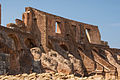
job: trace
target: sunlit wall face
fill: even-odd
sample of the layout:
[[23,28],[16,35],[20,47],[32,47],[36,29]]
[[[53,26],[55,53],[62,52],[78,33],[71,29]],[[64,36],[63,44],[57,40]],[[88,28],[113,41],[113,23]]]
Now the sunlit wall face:
[[120,11],[120,4],[119,6],[120,0],[98,0],[78,0],[59,0],[0,0],[0,2],[2,6],[2,17],[1,24],[4,25],[8,24],[9,23],[14,23],[14,20],[17,18],[22,19],[22,13],[26,10],[23,8],[27,7],[31,7],[36,8],[43,11],[47,12],[67,18],[81,22],[87,23],[90,24],[97,25],[99,28],[101,35],[102,40],[108,41],[108,42],[111,47],[115,47],[120,48],[120,37],[118,37],[120,33],[120,15],[119,17]]

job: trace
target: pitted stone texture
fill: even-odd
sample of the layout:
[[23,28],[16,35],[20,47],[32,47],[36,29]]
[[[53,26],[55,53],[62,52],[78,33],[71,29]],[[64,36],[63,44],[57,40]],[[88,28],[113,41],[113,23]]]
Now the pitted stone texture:
[[5,74],[9,71],[7,70],[10,69],[10,55],[9,54],[1,53],[0,54],[0,75]]
[[1,75],[0,78],[0,80],[107,80],[101,77],[95,77],[97,76],[93,77],[95,76],[87,77],[79,77],[72,75],[74,74],[68,75],[61,73],[45,73],[39,74],[34,73],[30,74],[24,74],[12,75],[8,75],[4,76],[6,75]]
[[41,49],[38,47],[33,47],[35,48],[31,48],[30,50],[33,56],[35,61],[40,61],[40,60],[42,53]]
[[61,72],[67,74],[75,73],[73,72],[76,71],[76,73],[80,74],[81,76],[82,68],[79,66],[81,66],[80,63],[80,61],[74,58],[70,58],[71,60],[70,62],[69,58],[67,59],[59,54],[58,52],[52,50],[50,51],[49,52],[45,54],[45,53],[42,54],[41,61],[42,64],[44,69],[47,71],[46,68],[51,71],[56,72]]
[[70,60],[73,65],[74,69],[74,74],[78,75],[81,76],[79,75],[83,76],[84,75],[84,71],[82,67],[82,63],[81,63],[80,59],[75,58],[73,55],[69,54],[68,57],[69,55]]
[[30,73],[31,69],[32,71],[32,66],[33,62],[32,64],[33,60],[33,57],[30,51],[28,50],[24,50],[20,51],[19,61],[20,65],[20,72],[23,73]]
[[7,26],[8,28],[13,27],[17,27],[17,25],[13,23],[11,23],[7,24]]
[[20,27],[25,27],[25,23],[21,20],[20,19],[16,19],[15,21],[17,26]]
[[52,71],[55,72],[61,72],[67,74],[73,73],[72,72],[72,66],[71,62],[63,57],[58,53],[55,51],[52,50],[46,54],[42,54],[41,61],[41,62],[43,66],[44,69],[44,67],[47,68],[47,69]]
[[31,53],[32,54],[34,59],[33,64],[33,70],[31,71],[38,73],[42,73],[42,67],[40,59],[42,54],[42,52],[40,48],[39,47],[35,47],[30,49]]

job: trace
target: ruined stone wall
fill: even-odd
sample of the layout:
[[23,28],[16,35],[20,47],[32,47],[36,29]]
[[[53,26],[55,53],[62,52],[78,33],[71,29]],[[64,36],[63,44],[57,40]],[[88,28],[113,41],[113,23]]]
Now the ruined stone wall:
[[[53,71],[63,72],[66,73],[73,73],[81,75],[90,75],[96,73],[97,75],[101,75],[105,77],[112,75],[115,77],[117,73],[116,72],[116,67],[110,63],[112,61],[108,61],[106,50],[110,52],[111,55],[112,53],[109,47],[106,42],[102,41],[101,40],[100,32],[99,31],[97,26],[87,24],[71,20],[67,19],[44,12],[38,10],[33,8],[28,7],[23,15],[23,20],[26,26],[27,26],[27,30],[34,35],[41,45],[46,53],[46,54],[41,57],[41,62],[43,66],[43,68],[47,68],[45,70],[46,72]],[[54,58],[50,57],[53,53],[51,53],[51,50],[53,50],[57,52],[57,54],[63,58],[63,60],[66,59],[69,63],[68,67],[66,70],[62,68],[67,66],[65,65],[62,67],[58,67],[62,65],[60,63],[65,64],[59,61],[55,58],[59,59],[59,57]],[[76,65],[80,65],[81,67],[77,68],[79,67]],[[43,58],[43,56],[47,58],[48,59]],[[54,67],[53,67],[49,65],[54,65]],[[71,66],[73,67],[73,69],[70,67]],[[48,55],[50,55],[49,56],[45,56]],[[44,59],[45,61],[45,62],[43,61]],[[83,71],[80,70],[83,69]],[[44,65],[46,64],[47,66]],[[50,59],[50,63],[49,61]],[[88,62],[89,60],[89,64]]]
[[[9,58],[9,60],[5,62],[4,60],[5,65],[8,64],[10,65],[8,67],[6,73],[13,74],[21,73],[26,72],[30,73],[29,72],[30,70],[28,69],[31,69],[32,62],[32,58],[33,59],[31,54],[29,50],[32,46],[33,48],[33,44],[37,46],[36,43],[38,41],[35,41],[34,37],[30,34],[22,32],[19,30],[12,29],[12,25],[10,28],[3,27],[5,26],[0,26],[0,46],[1,44],[0,50],[0,54],[9,55],[10,55]],[[4,57],[7,58],[7,57],[8,56]],[[2,62],[2,59],[1,60]],[[7,62],[9,63],[6,63]]]
[[85,30],[89,33],[87,33],[87,37],[91,38],[89,40],[90,43],[95,44],[101,44],[101,35],[100,34],[97,26],[89,25],[84,25]]
[[[85,43],[89,41],[87,36],[86,29],[89,29],[90,30],[89,34],[90,34],[89,36],[90,40],[91,38],[90,43],[97,44],[101,44],[101,39],[99,31],[97,27],[92,25],[87,25],[89,24],[82,23],[75,21],[67,19],[57,16],[43,12],[29,7],[27,9],[26,7],[26,11],[23,15],[23,20],[25,24],[28,28],[27,29],[36,36],[43,46],[44,48],[46,48],[44,47],[48,45],[48,37],[53,36],[58,37],[67,41],[68,38],[71,37],[70,40],[71,38],[73,42],[81,43]],[[56,32],[56,26],[58,30],[58,27],[60,32],[61,33]],[[56,25],[57,23],[57,27]],[[73,49],[72,47],[71,49]]]
[[15,22],[17,23],[11,23],[7,24],[7,27],[1,26],[0,27],[0,74],[4,74],[6,73],[11,74],[28,73],[37,72],[35,73],[51,72],[69,74],[73,74],[80,77],[81,76],[87,76],[96,75],[101,76],[108,79],[116,79],[120,76],[119,72],[120,66],[119,67],[120,61],[119,54],[120,50],[118,49],[114,49],[110,48],[107,42],[101,41],[101,36],[97,26],[83,23],[71,20],[61,17],[57,16],[44,12],[38,10],[30,7],[27,7],[24,12],[22,16],[22,20],[16,19]]
[[39,11],[30,8],[26,8],[26,11],[23,15],[23,20],[25,24],[27,27],[28,32],[32,34],[36,39],[36,41],[37,39],[39,43],[37,44],[42,47],[46,50],[46,38],[47,40],[46,33],[46,15],[38,12]]

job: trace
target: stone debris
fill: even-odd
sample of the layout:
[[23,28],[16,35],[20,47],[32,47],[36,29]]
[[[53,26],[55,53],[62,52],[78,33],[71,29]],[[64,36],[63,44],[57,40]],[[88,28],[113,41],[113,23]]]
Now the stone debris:
[[35,73],[29,74],[23,73],[25,74],[11,75],[2,75],[0,76],[0,80],[106,80],[101,77],[102,78],[98,77],[100,78],[86,77],[79,77],[72,75],[74,74],[68,75],[61,73],[45,73],[39,74]]

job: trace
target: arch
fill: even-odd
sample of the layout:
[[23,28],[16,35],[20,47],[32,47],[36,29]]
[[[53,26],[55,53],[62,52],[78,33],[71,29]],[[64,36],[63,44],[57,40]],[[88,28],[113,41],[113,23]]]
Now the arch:
[[8,34],[8,37],[12,39],[12,43],[11,46],[12,44],[12,49],[15,50],[17,50],[19,45],[19,42],[17,36],[14,34]]
[[37,47],[36,44],[35,40],[30,38],[26,38],[28,39],[25,39],[25,44],[27,48],[30,48]]
[[[18,70],[18,73],[20,68],[19,67],[19,59],[18,61],[19,57],[17,54],[17,52],[9,47],[7,47],[9,46],[5,44],[0,41],[0,45],[2,46],[0,49],[0,56],[4,57],[2,58],[6,60],[1,60],[1,61],[5,61],[5,63],[7,63],[6,69],[10,69],[8,71],[8,73],[12,73],[10,72],[14,71],[12,72],[16,71],[17,72]],[[11,36],[10,35],[10,37],[11,37]],[[16,49],[16,48],[15,47],[15,49]],[[3,54],[3,55],[2,56],[2,54]],[[6,59],[5,58],[6,56]],[[7,60],[8,60],[8,61],[7,62]],[[14,74],[14,73],[13,72],[13,74]]]
[[68,47],[64,44],[60,44],[60,46],[63,50],[68,51],[69,50]]

